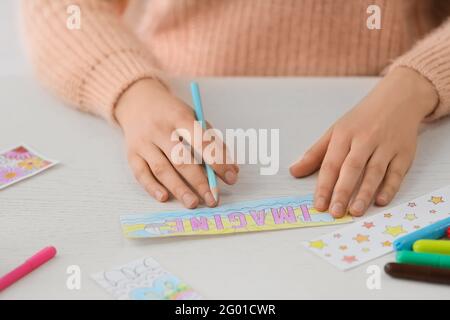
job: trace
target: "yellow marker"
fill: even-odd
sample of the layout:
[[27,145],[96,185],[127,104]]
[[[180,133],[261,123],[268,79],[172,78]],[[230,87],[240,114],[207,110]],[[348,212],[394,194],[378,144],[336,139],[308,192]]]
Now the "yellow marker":
[[450,255],[450,241],[448,240],[419,240],[414,243],[413,248],[415,252],[443,254]]

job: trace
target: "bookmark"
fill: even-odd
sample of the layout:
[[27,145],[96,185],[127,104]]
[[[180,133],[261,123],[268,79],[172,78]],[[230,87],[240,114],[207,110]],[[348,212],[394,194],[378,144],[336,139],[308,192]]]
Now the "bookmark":
[[59,161],[51,160],[41,155],[27,146],[22,144],[20,145],[6,150],[0,153],[0,190],[12,185],[25,179],[29,178],[42,172],[57,164]]
[[174,275],[162,268],[157,261],[151,258],[141,258],[133,261],[124,265],[116,267],[108,271],[99,272],[91,276],[95,281],[114,297],[121,300],[198,300],[202,297],[197,293],[188,285]]
[[313,202],[312,195],[300,197],[288,197],[269,199],[225,205],[214,208],[204,208],[193,210],[186,210],[174,212],[166,212],[120,216],[123,232],[127,238],[147,238],[177,236],[210,235],[215,235],[244,232],[249,232],[274,230],[340,224],[351,222],[352,218],[348,216],[338,219],[333,218],[328,212],[319,212],[312,206]]
[[384,211],[381,213],[356,222],[349,226],[328,234],[303,243],[306,248],[324,259],[341,270],[347,270],[389,253],[393,251],[393,244],[395,240],[409,233],[420,229],[450,216],[450,186],[443,188],[408,202]]

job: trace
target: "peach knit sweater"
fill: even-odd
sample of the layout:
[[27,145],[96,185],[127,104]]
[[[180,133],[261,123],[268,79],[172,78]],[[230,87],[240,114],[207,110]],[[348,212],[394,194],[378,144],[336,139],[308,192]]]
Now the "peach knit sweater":
[[[160,73],[172,75],[201,76],[351,76],[378,75],[384,70],[403,65],[414,69],[434,83],[441,101],[430,118],[434,119],[450,113],[450,23],[446,19],[450,7],[447,0],[128,0],[22,0],[23,23],[30,54],[38,74],[44,83],[67,102],[85,111],[91,112],[112,120],[115,103],[126,88],[139,79],[156,76]],[[377,4],[381,9],[381,30],[369,30],[366,25],[368,5]],[[66,27],[68,17],[67,6],[77,4],[81,10],[81,28],[73,30]]]

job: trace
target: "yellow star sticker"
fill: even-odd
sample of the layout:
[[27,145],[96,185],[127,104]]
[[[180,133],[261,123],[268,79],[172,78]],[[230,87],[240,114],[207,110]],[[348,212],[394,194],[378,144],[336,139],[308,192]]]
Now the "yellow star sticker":
[[357,234],[357,236],[352,239],[358,242],[358,243],[367,242],[369,241],[369,236],[367,235]]
[[404,219],[409,220],[407,221],[412,221],[418,218],[417,217],[415,214],[411,213],[409,214],[405,214]]
[[430,200],[429,201],[436,205],[440,203],[444,202],[443,198],[441,195],[440,197],[432,196]]
[[339,246],[339,249],[343,251],[346,250],[347,250],[348,247],[346,245],[343,245]]
[[370,251],[370,248],[362,248],[362,251],[366,253]]
[[381,243],[383,247],[391,247],[392,246],[392,242],[388,241],[385,241]]
[[406,230],[403,229],[402,225],[397,225],[399,226],[386,226],[386,230],[383,232],[386,234],[388,234],[392,236],[392,237],[396,237],[401,234],[406,233]]
[[319,240],[315,241],[310,241],[309,243],[309,247],[318,249],[322,249],[326,246],[326,242],[325,244],[322,240]]

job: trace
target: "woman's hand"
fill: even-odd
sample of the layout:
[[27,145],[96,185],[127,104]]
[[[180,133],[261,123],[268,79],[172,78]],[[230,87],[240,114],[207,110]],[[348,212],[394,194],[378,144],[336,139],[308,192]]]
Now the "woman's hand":
[[323,211],[328,209],[333,216],[342,217],[348,211],[355,216],[363,215],[373,200],[378,205],[387,205],[393,198],[397,192],[404,177],[412,163],[415,154],[419,124],[432,111],[438,102],[437,92],[430,82],[411,69],[399,67],[386,76],[365,99],[340,119],[307,151],[302,158],[291,166],[290,171],[294,177],[304,177],[320,169],[314,200],[314,204],[317,209]]
[[[124,133],[128,150],[128,157],[130,166],[136,178],[149,194],[159,201],[164,202],[169,198],[169,192],[187,208],[196,208],[201,198],[206,205],[211,207],[217,204],[210,190],[204,168],[198,164],[176,164],[171,159],[172,148],[178,143],[171,140],[172,133],[177,129],[187,129],[193,136],[195,118],[193,109],[172,95],[162,84],[155,80],[145,79],[137,82],[128,89],[120,98],[115,110],[115,116]],[[221,179],[228,184],[233,184],[237,181],[238,166],[230,164],[211,164],[212,168]]]

